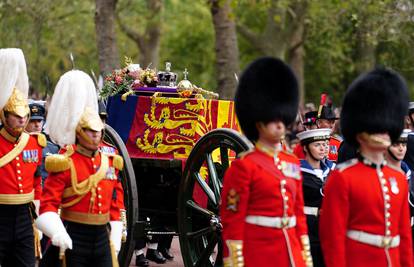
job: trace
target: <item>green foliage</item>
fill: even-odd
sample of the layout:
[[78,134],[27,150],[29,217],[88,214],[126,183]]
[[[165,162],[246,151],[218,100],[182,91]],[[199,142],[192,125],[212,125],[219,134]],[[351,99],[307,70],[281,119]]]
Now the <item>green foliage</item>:
[[[279,11],[270,19],[283,29],[284,16],[293,10],[289,8],[293,1],[308,1],[304,43],[305,53],[304,61],[306,101],[318,102],[320,93],[327,92],[333,96],[334,103],[338,105],[348,85],[360,73],[361,53],[360,48],[362,44],[374,47],[374,63],[390,67],[402,73],[411,87],[414,83],[414,55],[412,48],[414,44],[413,5],[411,0],[356,0],[342,1],[338,0],[324,1],[302,0],[233,0],[231,5],[233,9],[232,19],[248,28],[254,33],[264,33],[269,22],[268,12],[270,7],[275,6]],[[0,0],[0,47],[21,47],[25,53],[32,87],[41,92],[46,92],[46,76],[51,82],[50,86],[52,90],[60,75],[73,68],[69,58],[70,51],[74,54],[76,68],[89,72],[92,68],[98,74],[98,54],[96,46],[94,20],[95,0]],[[117,0],[122,21],[142,33],[148,24],[161,21],[161,41],[158,66],[150,66],[163,71],[166,60],[172,62],[172,70],[179,74],[179,80],[183,78],[182,72],[186,67],[190,73],[189,78],[192,82],[208,90],[214,90],[216,86],[215,34],[208,0],[163,0],[164,8],[160,14],[150,14],[146,0]],[[116,36],[121,62],[124,56],[132,57],[134,62],[138,64],[139,51],[135,43],[128,38],[117,26]],[[250,61],[264,54],[244,38],[238,35],[240,66],[243,70]]]

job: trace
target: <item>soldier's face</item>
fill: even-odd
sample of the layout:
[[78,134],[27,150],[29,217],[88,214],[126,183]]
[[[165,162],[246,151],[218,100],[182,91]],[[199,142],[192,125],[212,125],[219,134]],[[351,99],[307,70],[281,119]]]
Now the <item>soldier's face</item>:
[[272,121],[274,122],[264,123],[258,123],[256,127],[257,127],[259,134],[259,140],[264,143],[270,145],[274,145],[279,144],[281,140],[284,136],[285,134],[286,128],[283,122],[279,121]]
[[11,134],[18,134],[22,131],[21,130],[25,128],[27,121],[28,117],[27,116],[23,117],[21,117],[17,115],[9,113],[9,114],[6,115],[6,122],[8,127],[11,132]]
[[35,119],[36,120],[30,120],[27,126],[26,127],[26,131],[29,133],[38,133],[42,131],[43,124],[43,120],[39,120]]
[[407,150],[407,147],[405,143],[396,143],[392,145],[389,148],[393,155],[399,160],[403,160]]
[[326,128],[333,129],[335,125],[335,120],[319,119],[317,122],[318,128]]
[[95,131],[87,129],[83,129],[84,133],[88,138],[90,140],[85,140],[85,139],[79,136],[78,135],[78,140],[79,144],[88,149],[93,151],[98,149],[98,146],[101,141],[102,133],[102,131]]

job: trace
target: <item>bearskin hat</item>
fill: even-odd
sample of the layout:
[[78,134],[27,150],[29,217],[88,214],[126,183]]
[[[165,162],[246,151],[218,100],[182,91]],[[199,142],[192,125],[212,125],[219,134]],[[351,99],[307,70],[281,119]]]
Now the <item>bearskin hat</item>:
[[279,59],[268,57],[264,57],[256,60],[249,65],[243,73],[239,82],[235,97],[235,109],[242,130],[249,140],[255,142],[258,138],[258,132],[256,126],[257,121],[266,123],[277,120],[281,120],[286,126],[292,123],[295,119],[297,115],[299,98],[298,85],[297,79],[289,66]]
[[404,127],[404,118],[408,110],[408,92],[405,80],[397,72],[387,69],[379,68],[360,76],[350,85],[344,97],[340,119],[340,124],[344,138],[353,146],[359,146],[356,140],[356,134],[366,132],[370,134],[387,132],[390,136],[392,142],[395,142],[399,137]]

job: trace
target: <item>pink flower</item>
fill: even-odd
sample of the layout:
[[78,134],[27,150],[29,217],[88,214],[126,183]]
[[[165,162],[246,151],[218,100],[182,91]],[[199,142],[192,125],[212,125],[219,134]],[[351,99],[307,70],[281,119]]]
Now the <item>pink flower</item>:
[[140,80],[136,79],[132,84],[132,88],[134,89],[138,88],[142,86],[142,84]]
[[115,76],[115,80],[114,78],[116,84],[119,85],[121,84],[123,80],[122,81],[122,77],[118,76]]

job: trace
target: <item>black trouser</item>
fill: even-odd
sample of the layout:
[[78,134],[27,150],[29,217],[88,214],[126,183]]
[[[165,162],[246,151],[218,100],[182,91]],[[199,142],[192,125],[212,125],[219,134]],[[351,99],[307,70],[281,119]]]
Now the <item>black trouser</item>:
[[34,236],[33,231],[32,219],[28,204],[16,205],[6,205],[0,204],[0,267],[18,267],[22,266],[27,267],[34,267],[35,265]]
[[[89,225],[70,222],[65,222],[67,232],[71,238],[73,247],[72,250],[68,249],[65,254],[66,264],[67,267],[88,267],[92,266],[99,267],[112,267],[112,259],[109,241],[109,235],[107,225]],[[57,256],[59,249],[56,247],[50,247],[42,261],[40,266],[59,266],[57,263]]]

